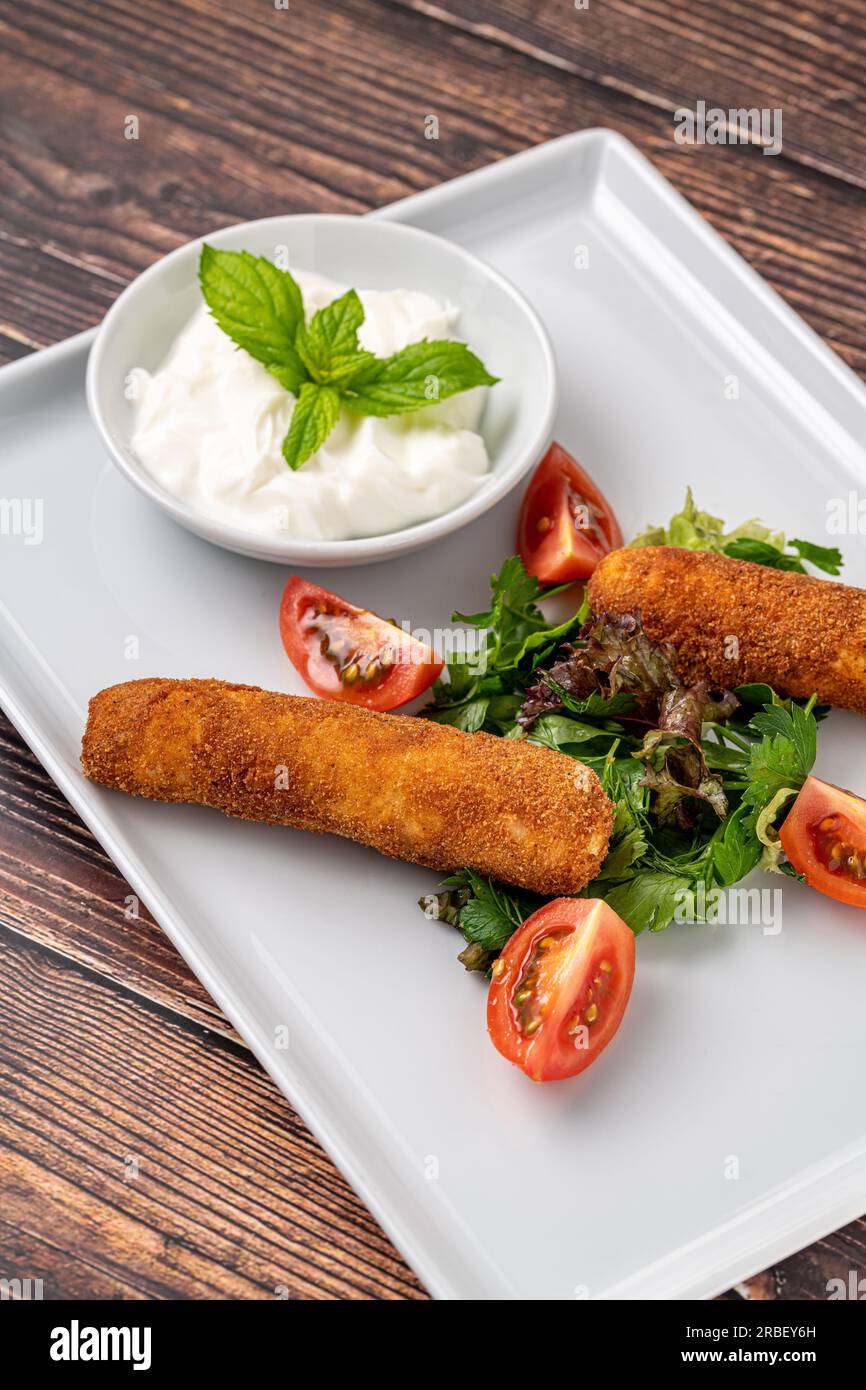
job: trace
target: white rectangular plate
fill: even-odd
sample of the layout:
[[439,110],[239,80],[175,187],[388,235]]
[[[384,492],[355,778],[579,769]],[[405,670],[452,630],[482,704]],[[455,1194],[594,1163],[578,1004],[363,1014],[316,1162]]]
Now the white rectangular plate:
[[[600,1063],[574,1083],[536,1088],[498,1057],[485,1036],[483,982],[457,964],[458,934],[423,918],[415,904],[437,878],[349,843],[230,821],[206,810],[136,802],[85,783],[77,763],[87,697],[109,683],[146,675],[214,676],[299,692],[277,640],[276,617],[283,572],[215,549],[177,528],[126,484],[102,453],[84,407],[83,381],[89,334],[4,369],[0,377],[3,497],[44,499],[44,543],[1,537],[0,675],[4,708],[183,955],[435,1294],[457,1298],[708,1297],[866,1209],[866,1148],[861,1100],[865,1033],[866,932],[855,914],[785,880],[780,932],[755,926],[680,927],[639,939],[636,986],[621,1032]],[[734,522],[756,513],[794,535],[824,540],[826,503],[866,478],[866,394],[850,372],[619,136],[589,131],[560,140],[383,211],[463,242],[511,277],[540,311],[557,349],[562,405],[555,436],[580,456],[614,503],[626,534],[673,513],[691,482],[701,505]],[[314,577],[366,606],[432,629],[484,605],[488,576],[512,550],[517,497],[443,544],[396,563]],[[836,712],[821,732],[820,768],[827,777],[866,791],[863,724]],[[848,582],[866,584],[862,546],[847,542]]]

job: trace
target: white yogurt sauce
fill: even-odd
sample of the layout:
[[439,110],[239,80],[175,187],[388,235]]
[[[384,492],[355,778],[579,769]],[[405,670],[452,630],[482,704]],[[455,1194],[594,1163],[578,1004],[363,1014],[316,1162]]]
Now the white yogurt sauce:
[[[324,445],[296,472],[287,467],[281,452],[295,400],[257,361],[231,343],[202,304],[178,336],[161,367],[153,374],[137,367],[132,374],[136,416],[131,444],[146,470],[170,492],[213,518],[256,532],[310,540],[338,540],[382,534],[444,514],[469,497],[489,470],[489,459],[478,428],[487,388],[477,388],[410,414],[390,418],[356,417],[344,411]],[[384,357],[421,338],[454,338],[459,312],[418,291],[358,291],[366,316],[358,335],[362,346]],[[293,272],[302,292],[307,318],[345,290],[310,273]]]

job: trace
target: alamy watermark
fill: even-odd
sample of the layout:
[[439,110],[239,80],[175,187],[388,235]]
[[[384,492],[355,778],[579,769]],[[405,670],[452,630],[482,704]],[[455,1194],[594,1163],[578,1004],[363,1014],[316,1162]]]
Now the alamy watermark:
[[858,1270],[848,1270],[847,1280],[840,1277],[832,1278],[827,1281],[826,1286],[828,1301],[848,1300],[855,1301],[866,1301],[866,1278],[861,1277]]
[[764,155],[773,156],[782,152],[783,108],[708,108],[705,101],[699,100],[694,111],[681,106],[674,111],[674,139],[679,144],[702,144],[715,145],[756,144],[761,146]]
[[829,498],[826,503],[826,530],[829,535],[866,535],[866,497],[851,488],[845,496]]
[[0,1301],[38,1301],[43,1299],[44,1295],[43,1280],[39,1278],[12,1278],[0,1277]]
[[42,498],[31,498],[0,498],[0,538],[11,537],[22,537],[24,546],[34,546],[41,545],[44,538],[44,502]]
[[49,1357],[56,1362],[128,1362],[132,1364],[133,1371],[148,1370],[151,1366],[152,1328],[136,1326],[96,1326],[84,1325],[77,1319],[72,1319],[69,1325],[59,1325],[53,1328],[50,1335]]
[[673,920],[679,924],[700,922],[710,925],[751,925],[760,926],[764,935],[777,935],[782,931],[783,913],[783,894],[779,888],[753,887],[708,888],[703,881],[699,881],[694,889],[682,890],[676,894]]
[[478,673],[483,673],[486,666],[486,633],[490,629],[440,628],[429,629],[411,625],[407,619],[394,623],[394,637],[389,636],[375,655],[379,665],[385,668],[396,665],[425,665],[429,659],[429,650],[433,650],[447,663],[470,663]]

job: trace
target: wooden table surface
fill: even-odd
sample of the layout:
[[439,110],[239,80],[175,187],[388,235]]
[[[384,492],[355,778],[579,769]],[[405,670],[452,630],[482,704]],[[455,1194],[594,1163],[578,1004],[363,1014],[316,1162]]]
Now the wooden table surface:
[[[866,374],[866,9],[863,2],[803,7],[785,0],[722,0],[710,6],[670,0],[499,0],[267,0],[64,0],[0,0],[0,357],[11,361],[96,323],[127,281],[160,255],[214,227],[285,211],[364,211],[573,129],[603,124],[623,132],[861,375]],[[46,1298],[274,1297],[424,1299],[425,1291],[146,913],[129,921],[123,911],[129,888],[7,723],[0,733],[0,1275],[43,1278]],[[866,1223],[860,1220],[727,1295],[754,1298],[826,1298],[826,1280],[866,1268]],[[673,111],[701,100],[718,107],[782,107],[784,152],[769,158],[753,147],[679,146],[673,139]],[[439,117],[439,139],[424,138],[428,115]],[[138,117],[139,139],[123,137],[130,115]]]

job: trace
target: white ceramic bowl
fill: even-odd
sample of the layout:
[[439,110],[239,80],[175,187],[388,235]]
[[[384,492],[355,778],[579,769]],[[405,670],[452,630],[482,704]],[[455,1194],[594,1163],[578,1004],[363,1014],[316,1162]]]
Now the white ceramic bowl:
[[[91,415],[116,465],[135,486],[186,528],[221,546],[260,559],[302,566],[333,566],[362,564],[410,552],[452,532],[486,511],[514,487],[541,455],[551,436],[557,396],[553,353],[543,324],[521,294],[500,274],[462,248],[425,231],[382,218],[308,214],[269,218],[228,228],[181,247],[147,269],[123,291],[103,321],[89,356],[86,394]],[[458,331],[501,382],[490,390],[481,429],[491,461],[491,472],[467,501],[440,517],[399,530],[367,538],[321,542],[263,535],[207,516],[167,491],[149,474],[130,447],[134,408],[123,387],[132,367],[158,368],[174,339],[201,300],[196,271],[202,242],[274,258],[278,247],[288,247],[289,264],[365,289],[412,288],[462,307]]]

